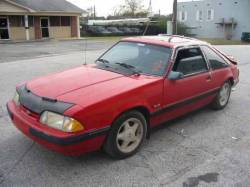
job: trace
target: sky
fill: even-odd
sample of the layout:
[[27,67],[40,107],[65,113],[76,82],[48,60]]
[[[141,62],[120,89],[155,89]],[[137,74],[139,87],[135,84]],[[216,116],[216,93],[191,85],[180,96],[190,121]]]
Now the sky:
[[[105,16],[105,17],[114,12],[115,7],[116,7],[124,3],[124,0],[67,0],[70,2],[76,5],[85,10],[89,8],[90,7],[95,5],[96,7],[97,16]],[[153,13],[159,13],[159,9],[161,12],[161,14],[169,14],[172,12],[173,0],[151,0],[152,2]],[[142,0],[143,4],[144,4],[145,8],[148,8],[150,0]],[[181,1],[188,1],[186,0],[178,0]]]

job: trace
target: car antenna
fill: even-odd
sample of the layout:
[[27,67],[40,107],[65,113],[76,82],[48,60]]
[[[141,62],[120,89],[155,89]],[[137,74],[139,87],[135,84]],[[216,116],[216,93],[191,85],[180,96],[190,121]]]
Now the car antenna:
[[87,38],[85,38],[84,41],[85,41],[84,44],[84,65],[87,65],[87,44],[88,46],[87,42]]

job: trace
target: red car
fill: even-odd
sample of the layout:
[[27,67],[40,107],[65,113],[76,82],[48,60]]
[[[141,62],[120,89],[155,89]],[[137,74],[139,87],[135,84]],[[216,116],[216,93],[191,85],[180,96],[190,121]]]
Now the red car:
[[149,136],[151,128],[209,104],[214,110],[223,109],[228,103],[232,88],[239,82],[239,72],[236,61],[230,56],[225,55],[207,43],[194,39],[178,36],[160,35],[156,36],[138,37],[123,39],[106,52],[92,65],[85,65],[59,73],[35,79],[17,87],[14,98],[8,102],[7,107],[10,116],[16,127],[33,140],[51,149],[65,154],[74,155],[97,150],[102,148],[111,156],[117,158],[124,158],[135,154],[143,142]]

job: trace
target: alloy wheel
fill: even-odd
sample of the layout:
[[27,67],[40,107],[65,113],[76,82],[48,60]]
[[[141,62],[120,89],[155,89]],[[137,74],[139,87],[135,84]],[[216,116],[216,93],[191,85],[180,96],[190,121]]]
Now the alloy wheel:
[[117,134],[116,140],[117,146],[120,151],[124,153],[129,153],[135,150],[140,144],[143,138],[143,125],[141,121],[135,118],[131,118],[127,120],[120,126],[120,127]]
[[222,106],[226,105],[230,96],[230,87],[229,83],[225,83],[221,89],[219,93],[219,101],[221,105]]

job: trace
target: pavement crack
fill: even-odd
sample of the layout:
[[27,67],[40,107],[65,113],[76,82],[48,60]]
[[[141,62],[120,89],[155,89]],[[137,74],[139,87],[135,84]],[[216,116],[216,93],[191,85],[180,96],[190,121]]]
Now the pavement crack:
[[[169,128],[167,128],[169,131],[174,133],[178,135],[179,136],[180,136],[191,141],[195,141],[195,139],[183,134],[183,133],[175,131]],[[212,156],[217,156],[215,155],[212,153],[211,153],[204,149],[200,147],[196,147],[196,149],[200,150],[205,153]],[[185,148],[186,148],[186,146],[180,145],[181,146]]]
[[148,160],[146,156],[142,154],[138,153],[139,156],[143,158],[143,161],[146,166],[144,167],[148,169],[149,169],[150,172],[152,177],[159,183],[160,181],[156,175],[153,173],[155,173],[154,170],[150,165],[149,163],[148,165]]
[[0,106],[0,118],[6,117],[8,115],[7,112],[6,113],[3,106]]
[[167,131],[168,130],[173,133],[184,138],[190,139],[192,138],[190,138],[186,135],[185,135],[181,132],[176,131],[171,129],[172,128],[167,127]]
[[14,164],[12,168],[5,174],[3,176],[1,180],[0,181],[0,186],[5,180],[5,179],[16,167],[17,166],[21,163],[23,159],[33,147],[35,143],[36,142],[32,142],[32,143],[27,149],[21,156]]

